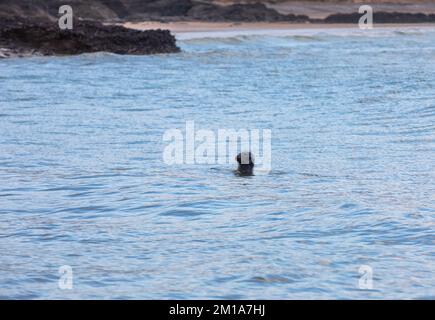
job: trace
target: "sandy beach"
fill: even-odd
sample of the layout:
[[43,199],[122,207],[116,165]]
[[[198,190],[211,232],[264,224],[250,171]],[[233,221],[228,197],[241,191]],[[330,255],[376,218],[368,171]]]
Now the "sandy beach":
[[[139,30],[162,29],[167,29],[176,34],[199,32],[211,32],[234,31],[265,30],[287,30],[310,29],[336,29],[341,28],[345,29],[354,28],[358,28],[358,24],[346,24],[342,23],[338,24],[290,23],[270,23],[266,22],[244,23],[218,22],[199,22],[195,21],[189,22],[170,22],[166,23],[150,21],[146,21],[137,23],[130,22],[123,24],[125,27]],[[435,24],[375,24],[374,28],[388,28],[411,27],[435,27]]]

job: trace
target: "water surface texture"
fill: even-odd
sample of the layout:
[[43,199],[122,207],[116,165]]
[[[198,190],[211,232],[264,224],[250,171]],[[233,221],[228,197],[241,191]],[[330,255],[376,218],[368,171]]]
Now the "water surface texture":
[[[70,57],[0,60],[0,297],[35,299],[60,298],[206,299],[417,298],[435,298],[434,258],[435,172],[435,28],[420,28],[371,30],[349,30],[273,32],[250,34],[200,34],[180,36],[179,44],[184,51],[178,55],[120,56],[103,53]],[[164,165],[162,136],[167,129],[184,128],[187,120],[193,120],[199,129],[272,129],[272,172],[251,177],[238,177],[233,174],[234,163],[223,165]],[[73,290],[59,289],[59,266],[70,265],[73,271]],[[359,268],[364,265],[373,269],[373,290],[361,290]]]

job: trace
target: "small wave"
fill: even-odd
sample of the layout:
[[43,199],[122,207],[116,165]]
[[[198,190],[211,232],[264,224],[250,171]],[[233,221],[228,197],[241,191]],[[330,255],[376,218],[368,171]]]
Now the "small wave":
[[218,36],[214,37],[211,36],[195,38],[183,40],[184,39],[179,39],[179,41],[187,45],[207,45],[211,44],[232,45],[238,45],[246,43],[269,43],[276,44],[283,41],[310,42],[314,41],[318,42],[327,40],[326,38],[321,36],[307,35],[284,35],[280,36],[262,35],[235,35],[226,37],[222,36]]
[[434,32],[434,28],[396,27],[385,27],[374,29],[369,32],[355,28],[327,28],[317,27],[319,28],[295,29],[269,29],[247,30],[208,31],[206,32],[192,32],[180,33],[176,35],[178,41],[187,44],[207,44],[211,43],[232,44],[237,44],[256,41],[268,41],[280,39],[286,39],[300,42],[321,41],[325,41],[332,37],[347,38],[376,37],[395,36],[410,36],[423,35],[429,32]]
[[[217,40],[221,43],[226,44],[238,44],[242,42],[243,40],[242,38],[235,36],[233,37],[210,37],[196,38],[184,40],[185,43],[192,44],[203,44],[216,43]],[[183,41],[182,39],[179,40]]]
[[303,41],[310,40],[321,40],[324,36],[329,34],[331,32],[326,32],[322,29],[290,29],[282,30],[272,29],[270,30],[262,29],[256,30],[240,30],[218,31],[199,32],[181,33],[177,34],[177,40],[187,43],[204,43],[220,41],[221,43],[235,44],[248,41],[269,39],[272,38],[286,38]]
[[394,33],[396,35],[403,36],[407,36],[411,35],[413,36],[417,35],[417,36],[421,35],[425,35],[423,34],[425,33],[420,30],[416,30],[415,29],[411,30],[395,30]]
[[261,284],[285,284],[295,282],[295,280],[287,278],[287,277],[276,275],[270,275],[268,276],[256,276],[252,278],[249,280],[247,281]]
[[162,216],[185,217],[194,217],[209,214],[208,212],[200,211],[185,209],[174,209],[172,210],[168,210],[161,213],[159,214]]
[[310,35],[312,36],[304,35],[297,35],[293,36],[290,36],[285,38],[289,38],[300,41],[321,41],[325,40],[320,36],[318,36]]

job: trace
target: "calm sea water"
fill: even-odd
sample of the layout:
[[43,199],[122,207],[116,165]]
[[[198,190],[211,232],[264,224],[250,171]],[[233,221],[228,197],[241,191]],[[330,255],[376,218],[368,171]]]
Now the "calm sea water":
[[[366,31],[348,30],[202,34],[181,35],[178,41],[184,52],[175,55],[131,56],[97,54],[68,57],[0,60],[0,297],[35,299],[58,298],[223,298],[227,299],[360,298],[435,298],[434,258],[435,172],[435,28],[410,28]],[[193,120],[199,129],[240,128],[272,129],[272,172],[247,178],[236,177],[232,171],[235,165],[165,165],[162,161],[164,131],[176,128],[183,129],[187,120]],[[73,290],[59,289],[59,266],[70,265],[73,271]],[[373,290],[360,289],[360,266],[372,268]]]

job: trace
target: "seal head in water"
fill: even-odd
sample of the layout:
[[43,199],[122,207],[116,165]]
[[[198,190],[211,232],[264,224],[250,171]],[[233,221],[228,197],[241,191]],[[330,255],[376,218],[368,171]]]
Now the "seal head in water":
[[236,172],[237,174],[245,176],[253,175],[254,161],[254,157],[252,153],[250,152],[243,152],[239,154],[238,154],[236,158],[236,160],[238,163],[238,168]]

